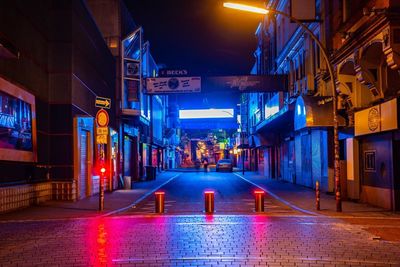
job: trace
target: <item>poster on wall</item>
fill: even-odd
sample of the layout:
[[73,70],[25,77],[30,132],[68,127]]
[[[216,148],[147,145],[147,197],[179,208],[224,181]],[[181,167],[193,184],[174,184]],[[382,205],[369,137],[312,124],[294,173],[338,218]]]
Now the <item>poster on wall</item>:
[[0,148],[4,148],[11,149],[27,151],[33,151],[32,132],[32,110],[30,104],[8,94],[4,92],[0,91]]
[[9,82],[1,78],[0,79],[0,160],[21,161],[36,161],[36,139],[35,108],[35,99],[33,95]]

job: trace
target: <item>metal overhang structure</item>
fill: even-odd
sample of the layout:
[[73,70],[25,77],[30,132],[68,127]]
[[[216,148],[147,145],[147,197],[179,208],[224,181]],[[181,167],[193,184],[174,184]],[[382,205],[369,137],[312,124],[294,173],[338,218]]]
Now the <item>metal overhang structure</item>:
[[[161,94],[188,93],[198,93],[223,92],[241,93],[262,92],[288,92],[288,79],[287,75],[237,75],[235,76],[220,76],[200,77],[196,76],[192,77],[167,77],[147,78],[146,81],[147,87],[145,93],[153,95]],[[199,91],[199,80],[201,83],[201,88]]]
[[[333,127],[334,124],[332,110],[332,97],[321,97],[303,96],[299,96],[296,101],[294,112],[294,130],[296,131],[301,130],[305,128],[318,128]],[[345,121],[343,117],[339,116],[339,126],[344,126],[346,125]]]

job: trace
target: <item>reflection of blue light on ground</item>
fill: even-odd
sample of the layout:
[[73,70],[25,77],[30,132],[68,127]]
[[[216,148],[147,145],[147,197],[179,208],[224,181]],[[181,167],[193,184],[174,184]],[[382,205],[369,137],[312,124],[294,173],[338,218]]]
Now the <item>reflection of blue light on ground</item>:
[[234,110],[232,109],[194,109],[190,110],[179,110],[179,118],[182,119],[192,119],[211,118],[233,118],[234,116]]

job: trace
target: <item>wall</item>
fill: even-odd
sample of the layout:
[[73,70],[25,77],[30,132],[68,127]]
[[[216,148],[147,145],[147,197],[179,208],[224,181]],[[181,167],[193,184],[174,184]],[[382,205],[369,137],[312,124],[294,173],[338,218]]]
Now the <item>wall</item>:
[[[94,100],[96,95],[110,97],[114,104],[115,76],[115,62],[83,1],[53,0],[36,1],[0,1],[0,36],[5,39],[15,47],[20,54],[19,59],[0,59],[0,75],[6,79],[20,86],[35,95],[36,101],[37,124],[38,164],[51,166],[50,177],[54,180],[73,180],[73,117],[77,115],[95,116]],[[0,162],[0,169],[3,173],[0,183],[20,181],[25,182],[29,173],[36,170],[31,166],[35,163],[25,164],[13,162]],[[110,111],[111,119],[110,124],[115,125],[114,110]]]

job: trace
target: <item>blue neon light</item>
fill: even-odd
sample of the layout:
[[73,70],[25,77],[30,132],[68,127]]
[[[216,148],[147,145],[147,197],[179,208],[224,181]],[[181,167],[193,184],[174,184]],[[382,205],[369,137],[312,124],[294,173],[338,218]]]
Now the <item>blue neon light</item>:
[[216,118],[233,118],[234,116],[234,110],[232,109],[194,109],[190,110],[179,110],[179,118],[182,119],[197,119]]

